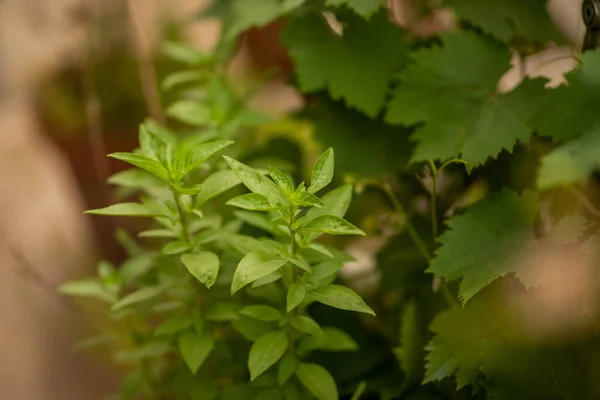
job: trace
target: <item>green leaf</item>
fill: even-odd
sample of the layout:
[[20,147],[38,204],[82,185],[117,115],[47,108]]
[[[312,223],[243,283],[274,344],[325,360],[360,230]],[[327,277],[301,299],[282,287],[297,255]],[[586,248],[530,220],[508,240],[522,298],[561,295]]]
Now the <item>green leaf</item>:
[[291,20],[282,33],[282,41],[294,62],[300,88],[304,93],[327,89],[333,99],[343,99],[349,107],[354,107],[371,117],[375,117],[383,107],[394,72],[406,63],[408,47],[403,40],[401,30],[388,21],[387,13],[382,11],[367,21],[357,16],[349,15],[341,37],[334,33],[322,16],[312,14]]
[[[205,16],[218,17],[221,21],[223,25],[223,39],[227,41],[234,39],[240,34],[250,28],[263,26],[273,21],[278,18],[286,12],[291,11],[292,7],[283,3],[279,0],[222,0],[215,3],[207,10],[202,14]],[[302,3],[297,1],[290,4],[298,6]]]
[[151,190],[164,189],[165,187],[164,183],[155,176],[142,169],[132,168],[133,169],[124,170],[114,174],[108,178],[107,182],[112,185],[119,186],[125,188]]
[[191,249],[190,244],[183,240],[175,240],[177,241],[172,241],[166,244],[161,250],[162,254],[167,255],[175,255],[183,253],[188,251]]
[[213,305],[209,307],[205,315],[205,319],[212,321],[231,321],[239,319],[238,311],[239,307],[236,303],[230,302],[218,302]]
[[253,282],[251,286],[252,288],[256,288],[262,286],[263,286],[276,281],[282,278],[282,274],[278,272],[275,272],[268,275]]
[[180,336],[178,342],[179,350],[185,362],[194,375],[204,362],[213,349],[214,345],[214,341],[209,333],[199,336],[192,331],[188,331]]
[[147,273],[153,268],[154,264],[153,258],[144,253],[140,255],[128,258],[120,267],[118,272],[124,282],[127,284],[134,282],[138,279],[142,277]]
[[412,300],[406,306],[402,314],[400,334],[400,346],[395,350],[395,354],[399,361],[406,378],[407,382],[413,381],[422,375],[425,354],[423,350],[425,346],[423,335],[424,331],[421,327],[419,312],[416,301]]
[[216,281],[219,270],[219,259],[217,255],[211,252],[205,251],[181,255],[181,260],[182,262],[191,274],[208,288],[212,287]]
[[190,85],[195,83],[199,83],[203,82],[207,80],[208,75],[206,71],[188,70],[190,71],[179,71],[172,73],[168,75],[162,80],[161,85],[161,89],[164,91],[169,91],[181,85]]
[[241,315],[242,314],[262,321],[279,321],[282,317],[281,313],[276,309],[270,306],[264,305],[251,305],[245,307],[239,311]]
[[274,208],[266,197],[260,194],[256,193],[250,193],[238,196],[237,196],[229,200],[226,204],[232,206],[252,211],[268,211]]
[[206,64],[212,60],[211,57],[206,54],[199,49],[183,43],[166,41],[162,46],[162,53],[167,57],[175,61],[192,66],[201,66]]
[[289,286],[287,294],[287,312],[290,312],[300,304],[301,304],[305,297],[306,293],[306,289],[304,285],[300,282],[294,282]]
[[600,159],[598,155],[600,151],[600,118],[599,125],[590,130],[580,137],[567,142],[549,153],[542,158],[537,182],[539,189],[548,189],[557,186],[582,182],[589,178],[592,173],[600,169]]
[[[549,136],[557,142],[566,142],[542,158],[538,179],[538,186],[544,189],[563,184],[575,183],[586,179],[593,172],[600,168],[596,151],[600,146],[600,119],[595,106],[600,100],[600,81],[597,75],[597,71],[600,66],[600,51],[590,51],[581,55],[581,61],[578,68],[566,75],[569,84],[548,91],[547,96],[532,120],[533,125],[541,135]],[[572,110],[577,110],[575,115]]]
[[144,287],[124,297],[120,300],[112,305],[111,310],[113,311],[117,311],[135,304],[149,300],[154,298],[160,295],[167,289],[167,285],[159,285],[157,286],[150,286]]
[[254,342],[250,350],[248,364],[251,377],[251,381],[253,381],[264,372],[278,361],[282,357],[286,350],[288,345],[288,339],[286,333],[281,331],[277,331],[268,333]]
[[290,320],[290,325],[297,330],[315,336],[319,336],[323,334],[323,331],[319,324],[310,317],[297,315],[298,316],[293,316]]
[[335,235],[356,235],[365,236],[366,234],[360,229],[341,218],[333,215],[324,215],[314,219],[302,226],[301,230],[311,232],[311,231]]
[[503,41],[508,42],[518,37],[535,43],[544,44],[552,41],[557,42],[564,41],[547,11],[547,0],[530,0],[526,1],[516,0],[489,0],[484,3],[467,0],[445,0],[448,6],[452,8],[459,18],[467,20],[477,27]]
[[197,195],[194,208],[199,209],[207,201],[219,195],[241,183],[233,171],[229,170],[221,170],[212,174],[205,179],[203,183],[203,190]]
[[148,204],[132,203],[119,203],[104,208],[85,211],[85,214],[116,216],[146,217],[156,217],[165,216],[165,211],[157,207],[154,207]]
[[284,193],[288,194],[292,194],[294,191],[294,187],[292,182],[290,178],[285,173],[278,169],[274,167],[269,165],[268,170],[269,170],[269,174],[278,186],[282,189]]
[[313,268],[313,272],[308,281],[318,286],[322,286],[322,282],[332,283],[329,281],[333,281],[342,265],[340,262],[334,260],[326,261],[316,265]]
[[328,371],[320,365],[311,363],[300,363],[296,371],[296,376],[303,386],[307,389],[319,400],[337,400],[339,399],[336,385],[334,379]]
[[365,303],[361,297],[352,290],[344,286],[331,284],[308,293],[312,299],[329,306],[345,310],[360,312],[375,315],[372,309]]
[[77,297],[85,297],[94,298],[104,302],[111,303],[116,301],[115,295],[107,290],[102,282],[98,280],[90,280],[84,280],[68,282],[59,286],[58,291],[62,294]]
[[218,152],[234,143],[233,141],[229,140],[219,140],[205,143],[192,147],[188,152],[186,158],[185,167],[182,172],[184,175],[195,168],[196,168]]
[[170,105],[166,110],[166,114],[170,117],[180,122],[194,126],[201,126],[210,125],[211,121],[211,110],[206,104],[193,100],[180,100]]
[[268,322],[261,321],[253,318],[247,317],[242,315],[241,317],[231,322],[233,328],[245,338],[249,341],[255,341],[266,334],[272,331],[272,324]]
[[273,181],[262,175],[252,168],[229,157],[223,156],[231,168],[237,176],[248,189],[254,193],[260,194],[264,196],[274,205],[278,203],[286,204],[287,202],[286,198],[278,187]]
[[443,45],[419,50],[413,53],[413,61],[400,75],[400,82],[395,91],[386,116],[387,121],[396,124],[412,125],[421,123],[411,138],[418,142],[411,161],[443,160],[460,156],[472,166],[483,164],[489,157],[495,157],[504,149],[511,151],[518,140],[529,141],[532,130],[527,124],[544,95],[544,81],[540,79],[524,81],[510,93],[500,95],[497,90],[498,80],[509,70],[511,55],[509,49],[488,38],[469,33],[455,33],[442,35]]
[[318,350],[330,352],[344,352],[355,351],[359,349],[359,347],[355,340],[348,334],[340,329],[333,327],[322,327],[322,335],[311,336],[303,340],[298,347],[298,351],[305,353],[315,350]]
[[540,270],[545,260],[540,254],[547,256],[555,255],[557,266],[564,253],[562,245],[568,242],[575,242],[582,231],[584,222],[579,218],[569,218],[561,220],[546,237],[536,241],[534,224],[538,208],[537,196],[531,192],[525,191],[520,195],[506,190],[499,194],[495,194],[475,204],[464,213],[453,218],[448,223],[449,229],[439,237],[440,246],[427,271],[449,280],[462,278],[459,293],[461,298],[465,303],[484,287],[499,277],[513,273],[528,287],[538,283],[535,278],[529,276]]
[[430,330],[434,333],[434,337],[425,348],[428,352],[425,377],[423,383],[438,381],[454,375],[458,389],[466,385],[477,382],[481,374],[479,370],[483,363],[481,356],[485,342],[499,334],[502,330],[504,315],[492,306],[488,296],[481,297],[479,296],[464,307],[455,307],[439,313],[430,326]]
[[334,173],[334,152],[332,148],[328,148],[318,159],[313,168],[311,178],[311,184],[307,191],[311,193],[315,193],[328,185],[332,181]]
[[278,369],[277,380],[279,387],[283,386],[294,374],[299,363],[298,359],[291,355],[285,355],[281,360],[278,365]]
[[385,6],[385,0],[326,0],[324,4],[328,7],[338,7],[344,5],[350,8],[358,14],[367,19],[371,17],[375,12]]
[[[352,199],[353,190],[351,185],[343,185],[325,194],[321,199],[322,207],[314,207],[308,210],[305,222],[307,223],[314,220],[319,217],[325,215],[332,215],[342,218],[346,214]],[[321,233],[317,232],[307,232],[303,241],[303,245],[309,243],[321,236]]]
[[288,262],[283,260],[272,254],[266,253],[262,251],[253,251],[245,256],[240,262],[234,274],[231,290],[231,294],[234,294],[246,285],[258,279],[275,272]]
[[122,152],[114,153],[107,155],[110,157],[121,160],[145,170],[149,172],[160,179],[165,182],[169,182],[169,174],[166,168],[158,161],[145,155],[139,154],[130,153]]
[[192,325],[192,319],[187,315],[175,315],[162,323],[162,324],[158,326],[154,332],[155,337],[156,336],[171,335],[175,333],[181,332]]

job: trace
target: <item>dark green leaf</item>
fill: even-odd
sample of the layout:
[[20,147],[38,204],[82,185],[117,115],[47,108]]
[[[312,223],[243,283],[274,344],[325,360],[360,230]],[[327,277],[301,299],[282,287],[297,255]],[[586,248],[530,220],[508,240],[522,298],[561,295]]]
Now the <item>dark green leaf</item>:
[[239,311],[241,315],[242,314],[262,321],[279,321],[282,317],[281,313],[276,309],[270,306],[264,305],[251,305],[243,308]]
[[209,333],[199,336],[192,331],[188,331],[180,336],[178,343],[180,352],[184,360],[194,375],[212,351],[214,346],[214,341]]
[[323,334],[323,331],[319,324],[311,318],[304,316],[297,315],[290,319],[290,325],[297,330],[315,336],[319,336]]
[[287,312],[290,312],[300,304],[301,304],[305,297],[306,293],[306,289],[304,285],[300,282],[294,282],[289,286],[287,294]]
[[337,389],[334,379],[328,371],[320,365],[311,363],[300,363],[296,371],[296,375],[301,384],[306,388],[319,400],[339,400]]

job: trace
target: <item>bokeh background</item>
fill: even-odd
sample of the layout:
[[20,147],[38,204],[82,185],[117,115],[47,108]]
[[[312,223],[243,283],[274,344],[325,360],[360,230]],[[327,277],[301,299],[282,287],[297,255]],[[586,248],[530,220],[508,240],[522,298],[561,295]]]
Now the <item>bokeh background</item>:
[[[117,263],[124,257],[115,237],[115,227],[129,228],[123,220],[84,217],[83,209],[104,207],[111,202],[111,189],[105,182],[107,177],[123,166],[106,158],[105,153],[130,150],[136,146],[137,126],[147,114],[161,119],[161,105],[170,100],[157,95],[152,86],[175,67],[159,52],[164,39],[183,39],[203,49],[209,49],[218,41],[219,21],[193,18],[212,0],[0,0],[0,399],[99,400],[116,389],[120,373],[102,354],[79,353],[72,350],[72,344],[90,328],[75,306],[56,294],[56,286],[64,281],[90,273],[100,257]],[[259,76],[272,66],[278,66],[280,73],[250,100],[253,107],[276,117],[292,112],[302,106],[303,98],[285,83],[291,68],[290,61],[277,42],[281,21],[245,34],[229,69],[230,75],[248,80]],[[555,85],[562,81],[564,73],[573,67],[573,60],[567,57],[582,40],[584,27],[581,21],[579,0],[551,0],[548,8],[559,28],[571,42],[571,46],[557,47],[526,59],[526,74],[549,76]],[[420,16],[417,0],[389,0],[396,22],[424,36],[452,28],[455,17],[442,10],[434,15]],[[506,89],[514,86],[521,77],[516,67],[501,83]],[[366,267],[366,261],[356,267]]]

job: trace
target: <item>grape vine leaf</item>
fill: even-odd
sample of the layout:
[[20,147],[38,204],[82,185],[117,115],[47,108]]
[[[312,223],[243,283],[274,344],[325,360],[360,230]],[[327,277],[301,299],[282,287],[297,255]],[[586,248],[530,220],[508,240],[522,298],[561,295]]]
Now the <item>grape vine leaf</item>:
[[538,175],[538,187],[543,188],[548,188],[556,185],[574,183],[585,179],[595,170],[600,169],[600,159],[597,155],[600,150],[600,116],[597,109],[597,105],[600,101],[600,76],[597,72],[600,67],[600,51],[593,51],[582,54],[580,67],[567,75],[568,86],[562,86],[549,91],[545,99],[532,119],[532,125],[538,130],[541,135],[548,136],[558,142],[566,142],[542,158],[541,165]]
[[511,151],[518,140],[527,141],[531,135],[531,130],[526,123],[531,118],[544,94],[544,79],[524,80],[514,91],[504,94],[497,93],[497,82],[509,69],[511,56],[507,47],[490,39],[465,32],[442,35],[443,45],[417,51],[413,55],[413,61],[400,75],[400,80],[388,109],[386,118],[389,123],[409,125],[425,123],[417,128],[412,137],[418,144],[411,160],[415,162],[431,159],[446,159],[459,156],[473,166],[481,165],[491,156],[495,157],[504,149]]
[[543,44],[552,41],[559,43],[565,41],[555,26],[546,9],[546,0],[489,0],[483,1],[461,0],[446,0],[446,4],[452,8],[459,18],[466,20],[484,31],[501,40],[507,42],[517,37],[533,42]]
[[558,256],[562,255],[562,244],[576,240],[583,229],[584,221],[579,217],[571,217],[563,219],[546,236],[536,240],[534,229],[534,222],[539,208],[537,197],[533,192],[525,191],[521,195],[505,190],[477,203],[464,213],[451,219],[448,224],[449,229],[439,237],[440,246],[427,271],[449,280],[461,278],[459,295],[464,304],[483,288],[499,277],[513,273],[528,287],[536,285],[536,272],[543,267],[544,256],[549,251],[557,251]]
[[282,33],[281,39],[295,64],[300,89],[305,92],[312,92],[324,89],[328,90],[332,98],[344,100],[348,106],[355,108],[374,118],[381,110],[385,102],[389,86],[395,71],[406,63],[408,49],[400,29],[388,21],[386,12],[376,13],[368,22],[357,16],[349,15],[342,35],[335,34],[322,16],[312,15],[291,20]]
[[385,0],[326,0],[325,6],[330,7],[338,7],[344,5],[350,8],[358,14],[367,19],[369,18],[379,9],[385,4]]
[[423,383],[438,381],[454,375],[458,389],[464,386],[476,382],[480,376],[480,369],[483,364],[481,354],[484,349],[485,340],[496,334],[503,323],[500,313],[492,308],[489,296],[478,297],[464,307],[454,307],[438,314],[430,326],[430,330],[435,334],[426,347],[428,353],[426,357],[426,371]]
[[221,20],[223,27],[223,36],[225,40],[229,40],[233,39],[243,32],[253,27],[262,27],[277,19],[285,14],[302,5],[306,1],[298,0],[220,0],[214,2],[209,8],[201,12],[200,17],[215,17]]

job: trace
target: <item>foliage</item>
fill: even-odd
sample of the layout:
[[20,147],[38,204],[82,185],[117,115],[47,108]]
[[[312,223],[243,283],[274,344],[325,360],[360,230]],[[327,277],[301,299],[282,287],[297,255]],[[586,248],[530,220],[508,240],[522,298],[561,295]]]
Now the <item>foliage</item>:
[[[598,102],[600,55],[595,50],[577,57],[578,65],[561,87],[548,88],[543,78],[525,78],[512,90],[500,91],[499,82],[511,67],[511,56],[522,57],[562,40],[547,14],[544,1],[495,0],[490,2],[455,0],[428,3],[428,7],[449,7],[461,20],[456,30],[424,41],[393,22],[383,0],[223,0],[201,15],[222,18],[225,32],[213,55],[179,44],[169,43],[166,53],[189,67],[164,78],[163,87],[182,96],[167,108],[169,128],[147,119],[140,127],[138,151],[110,155],[138,168],[116,174],[110,182],[139,195],[139,202],[126,201],[87,213],[150,218],[149,227],[127,242],[129,258],[118,268],[101,261],[96,278],[63,284],[62,293],[105,303],[119,331],[112,343],[117,360],[134,366],[119,398],[286,399],[391,398],[414,399],[593,399],[600,390],[595,377],[600,369],[598,275],[598,211],[594,204],[600,144]],[[280,38],[294,65],[293,83],[306,95],[306,107],[287,121],[274,121],[247,108],[247,94],[236,91],[224,71],[240,33],[282,18],[287,21]],[[276,130],[292,130],[309,123],[322,150],[309,175],[261,161],[259,156],[286,158],[284,153],[257,147],[253,140]],[[379,242],[371,251],[379,280],[363,293],[337,274],[351,258],[340,247]],[[300,146],[310,146],[305,136],[297,135]]]

